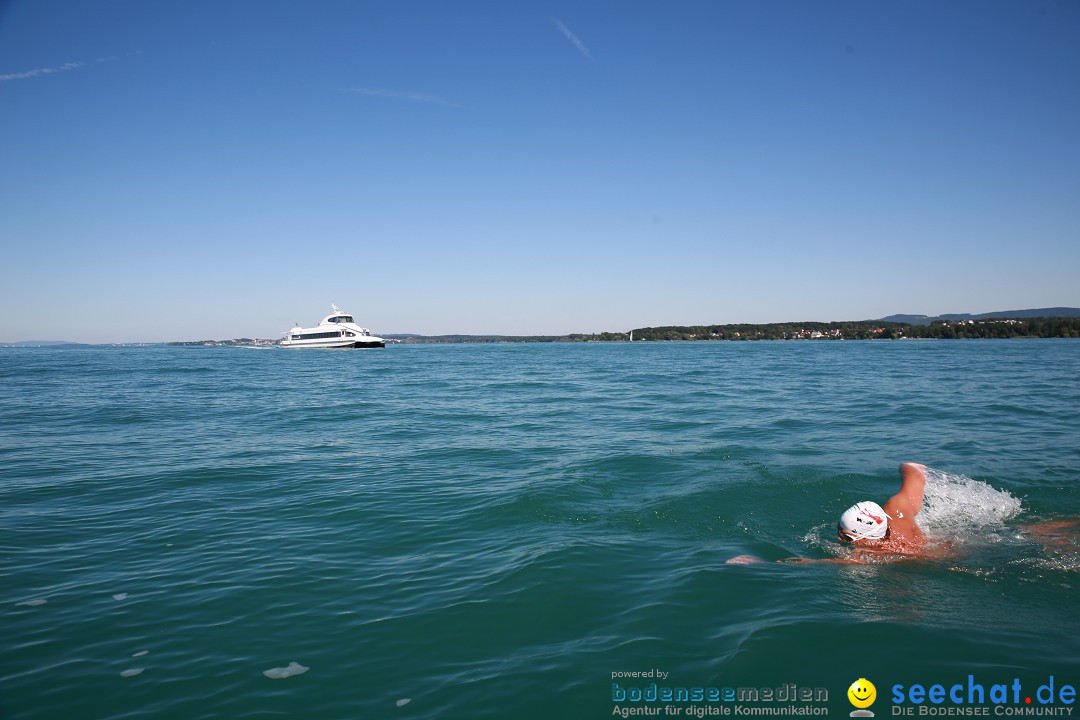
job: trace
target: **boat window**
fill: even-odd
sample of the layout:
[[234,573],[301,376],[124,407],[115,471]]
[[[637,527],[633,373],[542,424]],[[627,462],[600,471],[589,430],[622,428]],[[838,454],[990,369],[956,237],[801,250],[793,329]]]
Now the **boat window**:
[[293,339],[301,339],[305,340],[320,339],[336,337],[341,337],[344,333],[344,331],[339,331],[316,333],[311,333],[293,336]]
[[340,318],[340,322],[352,323],[354,319],[350,316],[344,316]]
[[330,317],[329,319],[328,317],[328,322],[335,323],[339,322],[337,317]]

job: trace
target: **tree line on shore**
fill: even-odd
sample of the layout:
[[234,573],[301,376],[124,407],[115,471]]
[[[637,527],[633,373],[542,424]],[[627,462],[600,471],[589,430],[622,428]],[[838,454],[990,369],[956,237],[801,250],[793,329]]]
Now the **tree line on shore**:
[[1080,318],[1025,318],[1021,319],[997,319],[954,321],[939,321],[926,325],[872,321],[786,323],[764,324],[736,324],[701,326],[674,326],[636,329],[632,332],[634,341],[757,340],[829,340],[904,339],[1000,339],[1029,337],[1046,338],[1080,338]]
[[[928,325],[875,321],[863,321],[754,324],[725,324],[697,326],[672,326],[637,328],[632,331],[632,341],[710,341],[932,339],[1076,338],[1080,338],[1080,318],[1012,318],[956,321],[936,321]],[[588,334],[571,334],[559,336],[472,336],[464,335],[404,337],[403,343],[491,343],[514,342],[626,342],[631,340],[631,332],[603,332]]]

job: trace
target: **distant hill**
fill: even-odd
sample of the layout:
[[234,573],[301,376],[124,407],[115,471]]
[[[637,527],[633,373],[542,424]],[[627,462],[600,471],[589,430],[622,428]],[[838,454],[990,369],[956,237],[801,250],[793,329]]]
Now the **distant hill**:
[[878,319],[883,322],[905,323],[913,325],[929,325],[934,322],[941,321],[979,320],[994,318],[1007,318],[1066,317],[1071,318],[1080,317],[1080,308],[1057,307],[1049,308],[1005,311],[977,314],[945,314],[937,316],[915,315],[898,314]]

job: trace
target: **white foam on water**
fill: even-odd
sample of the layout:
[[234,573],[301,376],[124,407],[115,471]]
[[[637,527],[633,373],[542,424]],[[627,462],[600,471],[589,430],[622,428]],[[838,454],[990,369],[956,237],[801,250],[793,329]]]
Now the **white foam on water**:
[[815,526],[804,535],[802,539],[804,543],[814,546],[825,546],[821,538],[827,530],[825,529],[836,526],[827,523],[826,524]]
[[122,601],[128,598],[128,593],[120,593],[119,594],[115,594],[111,597],[116,601]]
[[411,698],[404,698],[396,701],[396,707],[403,707],[411,702]]
[[1021,512],[1021,501],[1004,490],[998,490],[983,482],[958,474],[927,468],[925,472],[924,504],[916,519],[919,526],[930,537],[941,539],[951,537],[976,535],[989,528],[998,528]]
[[47,603],[47,599],[42,599],[33,599],[17,603],[16,605],[18,606],[35,607],[43,605]]
[[1080,571],[1080,556],[1062,556],[1052,556],[1036,558],[1027,558],[1015,561],[1010,564],[1023,568],[1028,568],[1038,570],[1046,570],[1058,573],[1075,573]]
[[288,666],[283,668],[273,668],[262,673],[267,677],[273,679],[281,679],[305,673],[311,669],[308,667],[302,666],[295,662],[290,662]]
[[121,677],[131,677],[136,676],[144,672],[144,668],[138,668],[134,669],[130,669],[120,672]]
[[133,654],[132,657],[141,657],[145,656],[150,652],[146,650],[142,650],[144,651],[140,651]]

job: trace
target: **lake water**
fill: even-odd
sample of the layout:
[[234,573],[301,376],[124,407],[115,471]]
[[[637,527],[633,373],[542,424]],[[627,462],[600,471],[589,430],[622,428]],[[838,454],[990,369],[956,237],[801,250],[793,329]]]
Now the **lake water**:
[[[893,685],[975,684],[1019,683],[1026,698],[1046,683],[1080,685],[1080,547],[1070,530],[1042,539],[1025,526],[1080,517],[1080,340],[1015,341],[405,345],[367,352],[228,348],[57,348],[0,350],[0,718],[607,718],[627,707],[684,717],[733,709],[732,702],[615,702],[626,688],[823,688],[829,699],[811,704],[838,718],[854,709],[845,692],[858,677],[877,685],[876,717],[893,714]],[[726,564],[736,555],[834,557],[836,518],[858,499],[886,500],[898,487],[897,463],[909,460],[933,467],[925,521],[956,550],[943,560],[873,564]],[[660,670],[662,677],[612,675]]]

